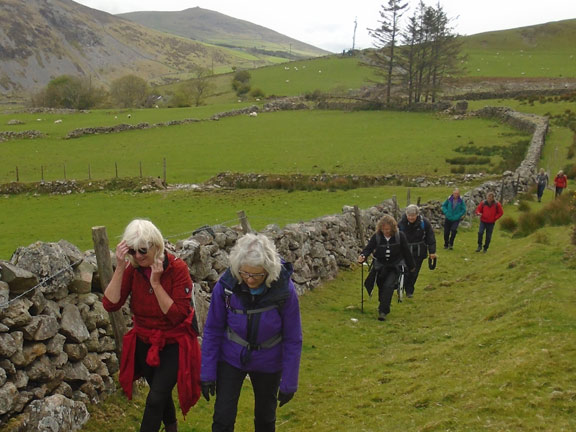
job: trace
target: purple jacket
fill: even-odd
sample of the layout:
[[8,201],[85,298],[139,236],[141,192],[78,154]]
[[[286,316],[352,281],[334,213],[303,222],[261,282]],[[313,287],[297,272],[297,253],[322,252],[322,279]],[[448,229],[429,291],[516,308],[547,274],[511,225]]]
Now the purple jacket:
[[[252,296],[245,284],[239,284],[228,269],[217,282],[213,290],[207,319],[203,330],[202,351],[201,381],[216,381],[218,361],[224,361],[241,370],[271,373],[281,371],[280,391],[291,394],[297,390],[299,369],[302,346],[302,333],[298,297],[290,277],[292,273],[292,265],[284,263],[278,280],[261,295]],[[229,339],[227,331],[228,327],[244,340],[248,340],[248,315],[234,312],[234,310],[259,309],[280,303],[280,308],[273,308],[260,313],[251,315],[252,319],[260,314],[260,320],[255,337],[255,343],[259,344],[272,338],[280,333],[282,337],[281,342],[271,347],[254,350],[247,354],[248,349],[235,341]],[[226,295],[225,290],[232,291],[231,295]]]

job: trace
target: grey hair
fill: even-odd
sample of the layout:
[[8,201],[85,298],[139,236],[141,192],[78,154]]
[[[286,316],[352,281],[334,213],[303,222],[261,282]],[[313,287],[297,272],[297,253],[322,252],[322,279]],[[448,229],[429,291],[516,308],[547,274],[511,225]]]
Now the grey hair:
[[411,204],[406,207],[405,212],[406,215],[417,215],[419,214],[419,210],[418,206],[414,204]]
[[[154,259],[164,259],[164,240],[160,231],[151,221],[143,219],[134,219],[126,227],[122,238],[126,243],[128,247],[133,249],[154,247],[155,251]],[[131,255],[128,255],[128,258],[134,267],[138,267],[137,263]]]
[[242,266],[263,267],[268,275],[265,280],[266,286],[270,287],[271,283],[279,278],[281,267],[281,259],[274,243],[266,235],[249,233],[240,238],[230,252],[229,258],[230,264],[230,269],[234,277],[240,282],[242,281],[239,271]]

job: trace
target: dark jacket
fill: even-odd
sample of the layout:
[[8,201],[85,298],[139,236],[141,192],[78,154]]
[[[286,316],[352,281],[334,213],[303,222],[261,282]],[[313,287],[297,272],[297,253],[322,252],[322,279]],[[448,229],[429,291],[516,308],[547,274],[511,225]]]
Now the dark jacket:
[[403,232],[398,232],[399,242],[394,234],[388,241],[380,231],[373,235],[364,249],[361,254],[366,257],[372,254],[381,267],[387,269],[394,269],[404,261],[409,270],[415,268],[415,264],[414,259],[410,250],[406,236]]
[[[246,285],[237,281],[228,268],[213,289],[208,315],[204,329],[202,345],[201,381],[216,381],[218,361],[224,361],[241,370],[272,373],[281,371],[280,391],[291,394],[297,390],[299,369],[302,346],[302,333],[298,297],[290,277],[292,273],[292,265],[284,263],[278,280],[273,282],[263,294],[253,296]],[[247,352],[248,348],[229,338],[230,330],[248,342],[251,328],[254,344],[260,344],[280,334],[282,337],[281,342],[273,346]],[[280,306],[255,314],[249,315],[237,312],[243,310],[264,308],[275,305]],[[253,324],[259,320],[259,324]]]
[[436,254],[436,241],[434,231],[428,219],[421,215],[418,216],[414,223],[410,223],[405,215],[403,215],[398,225],[399,229],[406,235],[412,254],[415,259],[425,259],[428,254]]

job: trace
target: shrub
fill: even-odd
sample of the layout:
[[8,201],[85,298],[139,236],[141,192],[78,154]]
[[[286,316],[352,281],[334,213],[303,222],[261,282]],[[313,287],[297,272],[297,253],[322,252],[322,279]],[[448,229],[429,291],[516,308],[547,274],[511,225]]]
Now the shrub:
[[550,244],[550,240],[548,235],[545,232],[539,231],[535,233],[534,237],[534,241],[537,243],[542,244],[546,244],[546,245]]
[[500,228],[505,231],[509,232],[513,232],[517,229],[518,225],[518,224],[515,219],[509,216],[505,216],[500,219]]
[[571,198],[570,194],[562,194],[559,198],[552,201],[544,207],[541,211],[546,221],[550,225],[557,226],[568,225],[572,223]]
[[530,234],[545,226],[546,221],[544,216],[541,211],[536,213],[530,212],[521,214],[518,221],[518,227],[517,234],[521,236],[525,236]]
[[450,168],[451,173],[457,174],[461,174],[465,173],[466,169],[467,168],[463,165],[459,165],[461,166],[455,166]]
[[265,95],[264,91],[259,88],[255,88],[250,91],[250,96],[252,96],[254,98],[264,98],[265,96]]
[[518,210],[522,212],[528,212],[530,211],[530,207],[528,203],[524,200],[521,200],[518,205]]

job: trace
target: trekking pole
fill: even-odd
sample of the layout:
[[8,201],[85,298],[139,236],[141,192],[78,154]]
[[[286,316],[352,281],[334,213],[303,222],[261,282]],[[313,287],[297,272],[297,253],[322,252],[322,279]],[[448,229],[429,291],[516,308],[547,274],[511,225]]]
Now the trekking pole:
[[364,271],[364,262],[362,262],[361,265],[362,270],[361,271],[361,285],[360,283],[361,291],[361,313],[364,313],[363,308],[363,291]]

